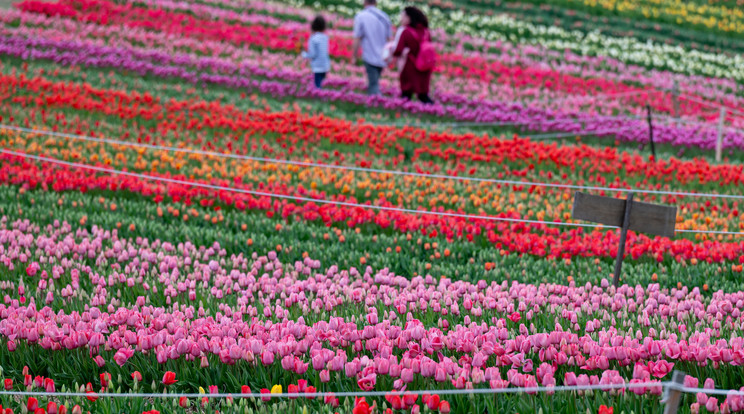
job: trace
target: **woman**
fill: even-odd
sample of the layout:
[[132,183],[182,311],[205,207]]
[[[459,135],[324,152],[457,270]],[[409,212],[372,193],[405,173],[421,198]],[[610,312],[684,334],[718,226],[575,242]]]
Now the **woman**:
[[429,96],[429,92],[432,70],[424,71],[419,71],[416,67],[416,57],[420,50],[421,44],[424,39],[430,40],[430,36],[428,28],[428,20],[421,10],[415,7],[406,7],[401,16],[401,23],[405,28],[398,42],[395,50],[392,56],[401,57],[406,49],[408,50],[403,69],[400,74],[400,84],[402,97],[410,100],[414,93],[422,103],[429,104],[433,102]]

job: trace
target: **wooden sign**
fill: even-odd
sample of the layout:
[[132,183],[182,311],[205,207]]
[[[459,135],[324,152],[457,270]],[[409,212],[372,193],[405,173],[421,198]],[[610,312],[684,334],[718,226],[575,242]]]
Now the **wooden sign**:
[[[576,191],[572,213],[573,218],[622,228],[626,207],[626,200],[615,198],[592,195]],[[677,208],[672,206],[667,206],[635,201],[633,201],[629,219],[629,230],[667,237],[674,237],[675,233],[676,214]]]
[[620,238],[616,260],[613,281],[614,286],[618,285],[626,243],[627,231],[632,230],[671,238],[675,235],[676,207],[659,205],[649,203],[633,201],[634,193],[630,192],[626,200],[608,197],[592,195],[576,191],[572,211],[572,218],[589,221],[621,228]]

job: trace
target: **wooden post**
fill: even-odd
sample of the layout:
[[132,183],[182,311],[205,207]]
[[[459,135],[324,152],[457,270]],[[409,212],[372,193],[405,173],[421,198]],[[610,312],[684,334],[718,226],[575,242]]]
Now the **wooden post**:
[[722,158],[722,150],[723,128],[725,119],[726,111],[725,107],[721,107],[720,110],[719,120],[717,133],[717,137],[715,151],[715,156],[716,162],[721,162]]
[[616,260],[613,281],[613,286],[617,287],[618,285],[624,256],[627,233],[630,223],[630,216],[634,195],[631,191],[625,201],[625,207],[623,223],[620,233],[620,238]]
[[647,120],[649,131],[649,138],[652,154],[654,159],[656,159],[655,147],[653,137],[653,128],[651,112],[651,108],[649,104],[646,105],[647,113]]
[[674,117],[676,118],[680,118],[679,99],[679,85],[678,81],[675,80],[673,86],[673,98],[672,96],[673,101]]
[[662,402],[665,403],[664,414],[676,414],[678,410],[681,401],[682,393],[677,387],[683,386],[684,382],[685,373],[677,370],[673,371],[672,382],[673,386],[666,386]]

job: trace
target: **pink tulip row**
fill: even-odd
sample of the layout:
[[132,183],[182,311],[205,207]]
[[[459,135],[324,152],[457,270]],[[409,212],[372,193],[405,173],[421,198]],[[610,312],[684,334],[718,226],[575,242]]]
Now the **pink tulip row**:
[[[15,276],[0,283],[6,294],[0,308],[0,335],[8,339],[7,348],[13,352],[21,341],[52,351],[86,348],[101,367],[110,359],[121,367],[137,354],[153,354],[159,363],[182,358],[202,365],[208,364],[207,355],[217,355],[224,364],[247,363],[275,366],[302,375],[312,368],[325,383],[335,376],[352,378],[362,390],[373,388],[380,375],[394,379],[396,389],[419,378],[463,388],[486,383],[493,387],[575,384],[617,384],[667,378],[675,364],[684,363],[715,367],[740,366],[744,361],[744,338],[730,336],[743,328],[744,292],[717,292],[707,299],[696,289],[661,289],[658,285],[612,288],[604,281],[600,286],[467,282],[429,276],[409,280],[385,270],[326,267],[308,257],[293,264],[282,263],[275,253],[229,256],[217,243],[211,246],[117,237],[117,232],[94,227],[91,232],[62,223],[40,228],[27,221],[9,223],[3,218],[0,233],[0,264],[9,272],[20,272],[25,283],[15,284]],[[215,303],[215,312],[189,304],[199,296]],[[84,304],[82,312],[65,312],[61,305]],[[633,378],[624,378],[617,369],[633,366]],[[151,306],[150,301],[165,296],[168,307]],[[659,394],[659,386],[633,392]],[[121,294],[140,286],[144,294]],[[82,291],[83,282],[95,288]],[[553,326],[545,332],[535,326]],[[289,317],[294,310],[305,316]],[[569,370],[557,380],[556,372]],[[330,312],[344,316],[323,317]],[[85,263],[95,258],[94,267]]]

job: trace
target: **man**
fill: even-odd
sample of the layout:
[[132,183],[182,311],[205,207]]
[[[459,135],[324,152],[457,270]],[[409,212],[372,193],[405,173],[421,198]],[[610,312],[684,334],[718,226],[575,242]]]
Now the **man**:
[[364,0],[364,10],[355,15],[353,30],[354,41],[352,51],[352,59],[356,59],[359,55],[360,46],[362,50],[362,58],[366,71],[368,79],[368,95],[380,95],[379,80],[385,63],[382,57],[382,52],[385,45],[393,36],[392,25],[387,14],[380,10],[376,6],[377,0]]

